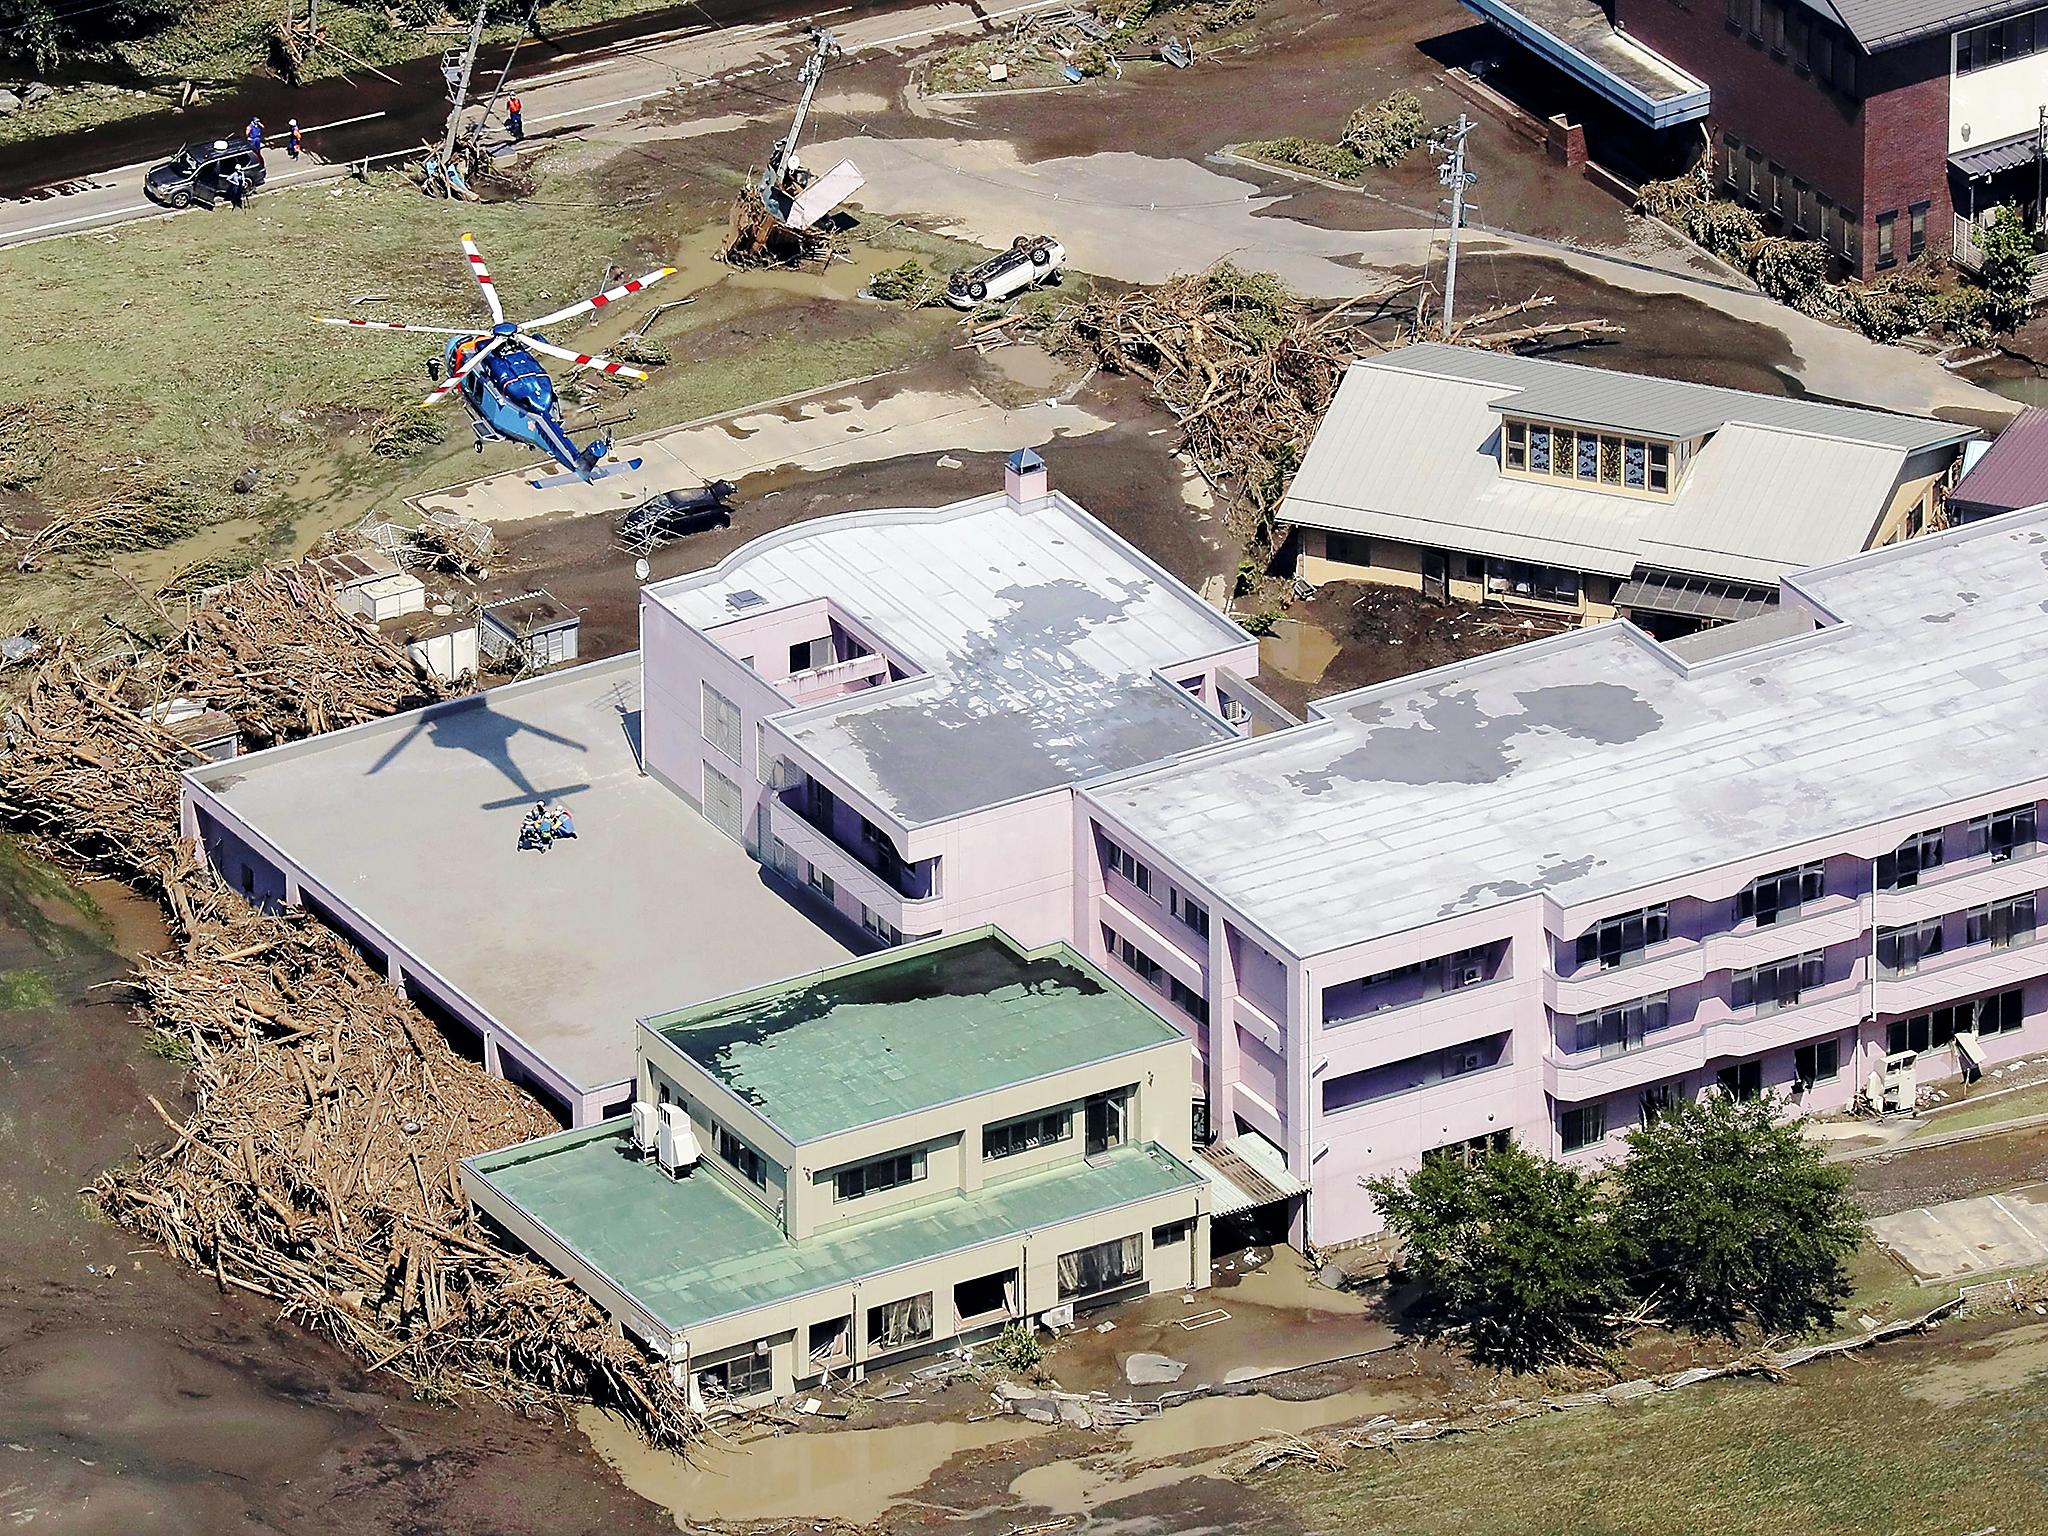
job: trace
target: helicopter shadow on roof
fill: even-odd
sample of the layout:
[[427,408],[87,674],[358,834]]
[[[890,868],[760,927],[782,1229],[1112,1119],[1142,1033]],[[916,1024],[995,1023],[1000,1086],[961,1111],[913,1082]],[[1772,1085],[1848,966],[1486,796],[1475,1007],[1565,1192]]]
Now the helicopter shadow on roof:
[[[522,735],[584,755],[590,750],[583,742],[494,710],[487,694],[454,705],[424,712],[368,767],[367,776],[379,775],[422,739],[436,748],[466,753],[491,766],[514,791],[506,798],[482,802],[478,809],[498,810],[580,794],[591,787],[587,781],[554,784],[536,783],[515,757],[512,744]],[[637,710],[626,728],[637,749]]]

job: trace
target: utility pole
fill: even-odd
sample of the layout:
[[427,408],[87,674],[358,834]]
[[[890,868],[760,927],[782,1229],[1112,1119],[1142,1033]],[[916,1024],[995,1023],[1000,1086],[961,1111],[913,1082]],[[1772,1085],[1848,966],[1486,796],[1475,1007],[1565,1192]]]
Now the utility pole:
[[450,81],[452,105],[440,158],[441,177],[445,186],[452,190],[448,177],[471,77],[484,27],[488,0],[479,0],[472,20],[458,75]]
[[1440,329],[1445,340],[1450,338],[1453,324],[1459,237],[1465,211],[1465,192],[1478,178],[1466,169],[1466,141],[1475,125],[1462,111],[1457,123],[1446,128],[1442,138],[1431,143],[1432,152],[1447,157],[1439,167],[1440,183],[1451,190],[1446,271]]

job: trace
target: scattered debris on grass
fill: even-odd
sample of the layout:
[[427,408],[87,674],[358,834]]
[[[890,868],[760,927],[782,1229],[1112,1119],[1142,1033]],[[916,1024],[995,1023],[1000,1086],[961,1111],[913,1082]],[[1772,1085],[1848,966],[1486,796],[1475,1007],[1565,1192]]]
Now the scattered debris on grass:
[[911,257],[896,267],[885,268],[875,273],[867,285],[869,294],[878,300],[904,304],[912,308],[921,308],[941,303],[946,290],[947,281],[923,262]]

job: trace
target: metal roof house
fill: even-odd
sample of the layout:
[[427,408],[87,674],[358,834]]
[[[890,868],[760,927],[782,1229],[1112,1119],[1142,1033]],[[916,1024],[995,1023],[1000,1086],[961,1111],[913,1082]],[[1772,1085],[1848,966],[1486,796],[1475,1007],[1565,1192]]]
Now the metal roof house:
[[1970,428],[1940,421],[1769,396],[1428,342],[1351,365],[1279,512],[1300,531],[1299,574],[1314,583],[1346,578],[1404,586],[1437,596],[1578,617],[1591,622],[1623,614],[1665,636],[1747,616],[1770,606],[1778,577],[1919,532],[1933,516]]
[[[1839,1110],[1860,1094],[1911,1101],[1911,1076],[2036,1053],[2048,1045],[2048,945],[2035,943],[2048,877],[2040,819],[2048,776],[2039,748],[2048,719],[2048,510],[2039,506],[1895,545],[1785,578],[1775,612],[1667,646],[1627,624],[1598,625],[1316,703],[1304,725],[1131,772],[1084,790],[1096,855],[1087,887],[1106,969],[1139,982],[1154,975],[1206,1001],[1205,1093],[1211,1124],[1254,1126],[1284,1149],[1289,1169],[1313,1172],[1307,1235],[1339,1242],[1377,1225],[1359,1180],[1503,1135],[1561,1157],[1598,1158],[1655,1105],[1711,1088],[1789,1093],[1804,1109]],[[1181,891],[1204,906],[1199,935],[1170,918]]]
[[1950,519],[1962,523],[2048,502],[2048,410],[2030,406],[2009,423],[1967,468],[1948,497]]
[[654,1145],[616,1119],[467,1160],[461,1177],[475,1206],[589,1293],[619,1325],[652,1347],[707,1406],[757,1404],[830,1374],[857,1380],[872,1366],[989,1335],[1011,1322],[1082,1310],[1162,1288],[1197,1288],[1208,1283],[1208,1184],[1190,1164],[1189,1087],[1181,1036],[1066,945],[1025,950],[996,929],[984,929],[888,953],[643,1022],[635,1116]]

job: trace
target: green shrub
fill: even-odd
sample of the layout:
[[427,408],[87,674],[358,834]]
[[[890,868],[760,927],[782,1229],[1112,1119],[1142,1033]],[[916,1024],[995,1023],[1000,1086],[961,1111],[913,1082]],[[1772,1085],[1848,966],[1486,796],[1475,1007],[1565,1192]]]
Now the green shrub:
[[1030,1324],[1019,1321],[1008,1323],[985,1348],[984,1359],[989,1363],[1007,1372],[1027,1375],[1036,1370],[1046,1357],[1046,1348]]
[[1238,621],[1241,627],[1249,634],[1255,637],[1264,637],[1274,633],[1280,616],[1277,611],[1266,610],[1242,617]]
[[1419,97],[1404,89],[1355,111],[1339,144],[1373,167],[1386,168],[1397,164],[1426,139],[1429,131]]

